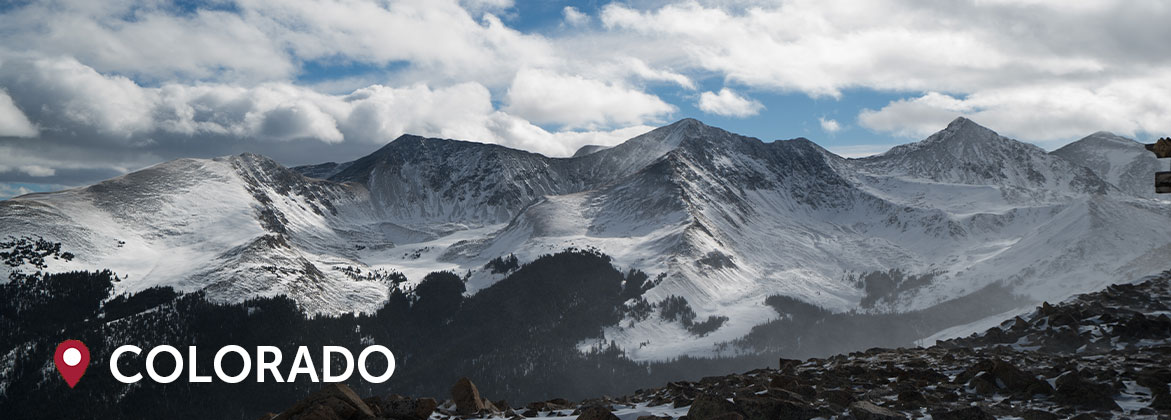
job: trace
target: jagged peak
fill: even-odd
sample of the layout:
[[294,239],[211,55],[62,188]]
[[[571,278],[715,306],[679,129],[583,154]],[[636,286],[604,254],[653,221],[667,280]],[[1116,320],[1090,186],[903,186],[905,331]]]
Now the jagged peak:
[[943,129],[918,142],[897,146],[882,154],[869,159],[877,159],[902,155],[920,150],[942,148],[958,150],[963,149],[980,149],[1005,146],[1010,147],[1022,146],[1036,149],[1039,153],[1045,153],[1042,148],[1004,137],[996,132],[977,123],[961,115],[953,120]]
[[938,141],[953,140],[969,141],[974,140],[984,140],[997,139],[1001,137],[998,133],[971,120],[965,117],[961,116],[951,121],[945,129],[929,137],[928,140],[935,139]]
[[948,124],[948,128],[965,126],[969,124],[973,124],[979,127],[979,124],[966,117],[962,116],[959,116],[954,119]]
[[697,119],[688,117],[679,120],[665,127],[672,127],[676,129],[691,129],[703,127],[710,127]]

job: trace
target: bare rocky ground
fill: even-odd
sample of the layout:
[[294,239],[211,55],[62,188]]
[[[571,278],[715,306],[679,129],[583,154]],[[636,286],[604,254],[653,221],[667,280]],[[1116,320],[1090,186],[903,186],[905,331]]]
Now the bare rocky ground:
[[1171,309],[1171,271],[1137,284],[1112,286],[1100,292],[1081,295],[1055,306],[1046,303],[1028,315],[1015,318],[981,334],[941,342],[929,348],[876,349],[803,361],[781,359],[779,366],[688,382],[671,382],[660,388],[639,390],[632,395],[573,402],[557,399],[514,407],[504,401],[489,401],[466,377],[453,386],[449,401],[397,396],[360,398],[342,384],[331,384],[278,415],[266,414],[263,419],[356,420],[360,419],[437,420],[484,418],[512,419],[560,417],[583,420],[628,420],[884,419],[927,418],[939,420],[994,419],[1096,419],[1171,418]]

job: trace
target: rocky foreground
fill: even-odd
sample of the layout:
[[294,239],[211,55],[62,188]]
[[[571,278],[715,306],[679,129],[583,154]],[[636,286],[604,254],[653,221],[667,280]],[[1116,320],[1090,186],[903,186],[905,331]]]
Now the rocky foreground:
[[395,419],[402,420],[494,418],[512,419],[562,417],[584,420],[686,420],[829,419],[1050,419],[1171,418],[1171,307],[1171,272],[1138,284],[1112,286],[1104,291],[1079,296],[1059,305],[1044,304],[1032,313],[970,337],[946,341],[929,348],[872,350],[803,361],[781,359],[778,367],[759,369],[744,373],[669,383],[664,387],[637,391],[632,395],[573,402],[557,399],[514,407],[505,401],[490,402],[466,377],[453,386],[449,401],[393,395],[362,399],[344,385],[332,384],[278,415],[266,414],[263,419]]

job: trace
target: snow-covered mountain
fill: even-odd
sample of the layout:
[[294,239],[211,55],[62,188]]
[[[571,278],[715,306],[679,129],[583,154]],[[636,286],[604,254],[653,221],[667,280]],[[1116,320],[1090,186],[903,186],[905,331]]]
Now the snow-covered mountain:
[[[684,297],[699,318],[727,317],[716,330],[698,337],[678,322],[634,317],[606,330],[604,340],[617,342],[634,359],[663,359],[685,354],[707,355],[777,315],[764,301],[770,295],[786,295],[836,311],[904,311],[928,308],[998,283],[1035,300],[1054,300],[1166,269],[1165,255],[1171,250],[1171,225],[1164,222],[1171,203],[1153,199],[1128,180],[1147,178],[1143,155],[1109,154],[1107,166],[1093,163],[1106,147],[1097,134],[1054,153],[1001,136],[962,117],[928,138],[867,159],[843,159],[805,139],[764,142],[685,119],[614,146],[581,152],[570,158],[552,158],[489,144],[405,136],[356,161],[287,169],[261,156],[244,155],[208,160],[187,159],[166,163],[85,188],[0,201],[0,230],[10,235],[40,235],[79,255],[73,262],[51,261],[49,271],[107,267],[128,276],[118,287],[130,291],[163,284],[186,290],[205,290],[215,299],[238,300],[257,295],[288,294],[312,312],[341,312],[376,309],[387,293],[383,273],[402,272],[414,283],[436,269],[467,273],[469,294],[486,287],[505,276],[484,267],[489,260],[514,253],[522,262],[570,247],[599,249],[621,267],[640,268],[659,280],[643,297],[652,304],[674,296]],[[894,285],[879,297],[862,275],[895,269],[930,280]]]
[[1161,168],[1165,171],[1166,164],[1161,165],[1158,159],[1139,142],[1107,132],[1097,132],[1054,151],[1052,154],[1092,170],[1103,179],[1111,183],[1127,193],[1141,197],[1154,198],[1153,178],[1152,174]]
[[154,286],[170,286],[180,290],[206,290],[212,298],[235,301],[252,296],[290,295],[311,311],[336,311],[344,308],[373,309],[385,299],[386,286],[370,281],[353,281],[330,266],[361,263],[347,257],[349,223],[367,224],[373,221],[366,192],[353,186],[309,179],[262,156],[245,154],[215,159],[183,159],[167,162],[84,188],[51,193],[32,194],[0,202],[0,230],[7,236],[40,236],[59,243],[78,256],[72,261],[52,261],[49,271],[109,268],[122,276],[118,291],[135,291]]

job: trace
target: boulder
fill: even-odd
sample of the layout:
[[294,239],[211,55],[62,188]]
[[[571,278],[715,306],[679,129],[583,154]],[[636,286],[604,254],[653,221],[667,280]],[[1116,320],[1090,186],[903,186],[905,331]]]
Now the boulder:
[[963,408],[947,411],[935,411],[931,413],[933,420],[996,420],[996,418],[979,407],[975,406],[969,406]]
[[290,418],[297,420],[343,420],[347,419],[326,406],[316,405],[308,408],[304,411],[293,416]]
[[788,375],[774,375],[770,380],[769,386],[773,388],[778,388],[793,391],[799,386],[798,378]]
[[1116,393],[1114,389],[1107,385],[1097,383],[1084,379],[1076,369],[1065,373],[1056,379],[1057,386],[1054,395],[1054,401],[1066,405],[1096,410],[1121,410],[1113,398]]
[[476,414],[485,409],[482,399],[477,388],[468,378],[465,377],[458,380],[451,390],[452,399],[456,406],[456,413],[467,416]]
[[841,390],[828,390],[819,392],[817,398],[822,399],[836,408],[843,409],[847,407],[856,400],[852,392]]
[[849,407],[849,412],[856,420],[901,420],[906,418],[897,412],[876,405],[867,401],[859,401],[852,403]]
[[779,369],[784,372],[793,372],[797,366],[801,365],[803,361],[790,359],[780,358],[779,361]]
[[594,405],[582,408],[578,417],[578,420],[620,420],[608,409],[601,406]]
[[805,403],[791,400],[766,396],[748,396],[746,397],[737,397],[734,402],[737,412],[743,415],[745,420],[805,420],[815,417],[819,414],[816,409]]
[[415,399],[398,395],[392,395],[377,402],[378,411],[380,416],[390,418],[401,420],[424,420],[428,419],[437,407],[437,401],[431,398],[421,398]]
[[897,394],[897,403],[902,408],[916,408],[924,406],[927,402],[927,400],[923,393],[917,390],[910,389],[902,391]]
[[689,420],[707,420],[723,414],[736,411],[736,406],[731,402],[724,398],[718,396],[707,394],[703,394],[696,398],[689,409],[687,416]]
[[1149,406],[1151,408],[1156,410],[1165,411],[1171,411],[1171,395],[1166,392],[1160,392],[1155,394]]
[[503,410],[498,409],[491,401],[486,398],[480,398],[483,406],[483,412],[494,413],[498,413]]
[[310,395],[279,416],[283,419],[298,420],[358,420],[373,419],[375,415],[371,409],[354,391],[344,384],[332,383],[324,387],[320,390]]
[[1052,389],[1046,381],[1037,378],[1035,374],[1020,369],[1011,363],[1001,360],[983,360],[973,365],[957,376],[957,380],[967,380],[967,386],[977,394],[988,395],[998,392],[1005,394],[1028,398],[1034,395],[1047,395],[1052,393]]

